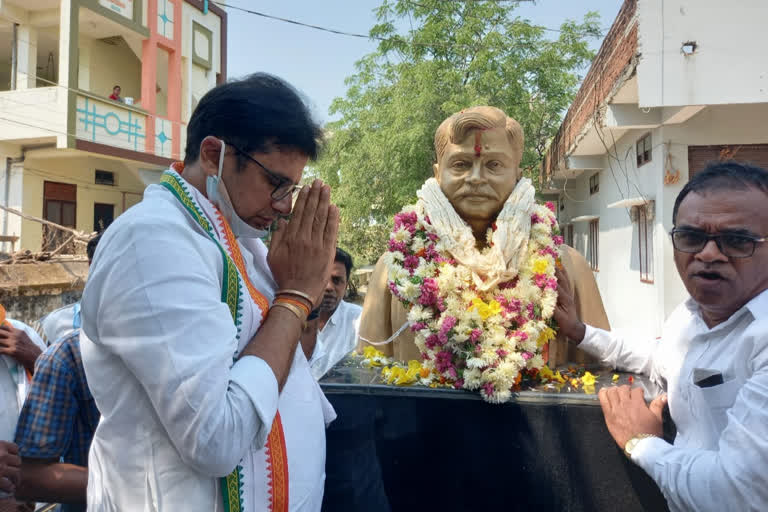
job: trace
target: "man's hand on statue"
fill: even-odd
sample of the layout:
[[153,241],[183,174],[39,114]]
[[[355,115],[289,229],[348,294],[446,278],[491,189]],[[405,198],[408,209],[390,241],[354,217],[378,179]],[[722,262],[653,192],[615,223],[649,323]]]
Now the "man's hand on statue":
[[651,402],[650,406],[646,404],[642,387],[621,386],[601,389],[599,393],[599,400],[603,410],[607,428],[620,448],[624,449],[627,441],[639,434],[649,434],[662,437],[663,433],[662,411],[666,402],[666,395],[659,396]]
[[558,284],[558,297],[556,306],[553,314],[561,332],[570,340],[580,343],[584,337],[586,328],[579,318],[574,299],[574,296],[567,273],[564,268],[560,267],[555,269],[555,274]]
[[271,242],[268,257],[268,263],[279,289],[291,289],[306,293],[316,302],[320,299],[329,278],[335,254],[339,220],[339,209],[330,202],[330,188],[320,180],[315,180],[312,185],[303,187],[295,203],[291,221],[281,220]]
[[29,337],[24,330],[14,328],[14,327],[7,323],[0,326],[0,355],[6,355],[21,363],[30,374],[34,372],[34,365],[36,360],[42,351]]

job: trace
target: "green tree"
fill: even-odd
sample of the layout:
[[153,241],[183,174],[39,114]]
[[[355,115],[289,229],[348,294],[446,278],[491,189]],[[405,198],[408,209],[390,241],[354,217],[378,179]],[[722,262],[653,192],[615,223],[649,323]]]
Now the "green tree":
[[[377,50],[356,63],[356,74],[346,79],[346,97],[334,99],[330,113],[339,115],[339,120],[328,124],[329,144],[314,171],[334,187],[334,199],[342,210],[340,244],[352,252],[361,264],[374,262],[384,249],[391,217],[405,205],[415,201],[415,193],[432,171],[434,131],[442,120],[463,108],[484,104],[497,106],[519,121],[524,128],[526,141],[522,165],[526,174],[535,179],[549,138],[556,132],[564,112],[576,92],[580,78],[577,73],[595,56],[588,46],[589,39],[599,37],[599,16],[595,13],[587,13],[582,22],[566,21],[555,33],[514,15],[515,2],[424,0],[385,0],[377,11],[378,24],[371,29],[370,36],[381,41]],[[397,33],[396,26],[412,27],[405,36]]]

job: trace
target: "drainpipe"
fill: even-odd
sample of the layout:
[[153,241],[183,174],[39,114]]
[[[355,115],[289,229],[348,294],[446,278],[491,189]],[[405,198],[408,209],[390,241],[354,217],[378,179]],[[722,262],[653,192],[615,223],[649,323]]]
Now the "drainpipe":
[[12,29],[12,37],[11,60],[11,75],[10,90],[16,90],[17,75],[18,61],[18,30],[19,24],[14,22]]
[[[4,193],[4,205],[8,206],[10,197],[10,185],[11,169],[13,164],[25,162],[24,161],[23,153],[21,157],[15,158],[7,157],[6,160]],[[8,234],[8,224],[10,213],[4,211],[2,232],[3,236]]]

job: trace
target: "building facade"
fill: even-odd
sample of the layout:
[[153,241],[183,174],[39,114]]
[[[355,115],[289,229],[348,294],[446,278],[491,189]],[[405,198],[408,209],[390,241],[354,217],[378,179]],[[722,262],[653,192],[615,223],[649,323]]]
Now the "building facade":
[[[145,186],[155,182],[172,161],[183,158],[187,120],[202,95],[226,77],[226,12],[204,0],[0,0],[0,204],[30,216],[86,232],[103,230],[123,211],[140,201]],[[54,249],[64,233],[0,208],[0,251]],[[110,99],[115,85],[121,88],[120,100]]]
[[584,254],[594,271],[612,326],[659,336],[664,320],[687,295],[675,268],[670,237],[674,200],[687,181],[710,161],[731,158],[768,167],[768,62],[763,51],[768,45],[768,35],[761,26],[768,17],[768,2],[753,0],[726,3],[716,0],[682,1],[626,0],[604,41],[545,158],[541,172],[543,192],[558,203],[558,216],[567,242]]

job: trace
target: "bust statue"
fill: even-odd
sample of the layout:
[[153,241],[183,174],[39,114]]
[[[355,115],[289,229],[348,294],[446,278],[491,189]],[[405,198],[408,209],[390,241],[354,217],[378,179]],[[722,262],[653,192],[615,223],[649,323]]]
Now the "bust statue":
[[[545,229],[556,229],[553,213],[546,211],[549,224],[537,214],[530,179],[523,178],[519,167],[523,150],[523,133],[520,124],[496,107],[482,106],[464,110],[443,121],[436,131],[434,141],[436,156],[433,179],[429,179],[419,193],[419,203],[424,221],[435,234],[428,235],[438,240],[445,260],[435,259],[437,268],[447,262],[455,273],[465,275],[469,287],[483,292],[508,288],[524,275],[536,282],[543,292],[549,288],[544,274],[531,274],[529,243]],[[422,351],[414,341],[414,318],[404,306],[407,291],[392,285],[392,257],[401,258],[399,232],[407,239],[406,228],[414,231],[412,224],[402,225],[409,217],[396,217],[390,250],[380,258],[370,279],[361,318],[359,351],[371,342],[386,355],[404,361],[422,359]],[[575,249],[562,244],[562,238],[556,235],[551,238],[555,243],[538,251],[551,253],[548,282],[552,282],[552,262],[563,266],[569,279],[580,318],[587,324],[608,330],[609,324],[593,274],[585,259]],[[578,363],[592,362],[586,354],[569,345],[559,334],[541,351],[551,367],[569,362]],[[473,299],[478,314],[485,318],[501,308],[511,307],[500,295],[499,302]],[[379,346],[408,322],[412,325],[389,343]],[[545,310],[554,308],[551,294],[540,299]],[[501,327],[508,337],[515,327]],[[449,306],[438,302],[434,306],[442,311]],[[537,263],[542,269],[547,266],[546,261]],[[408,270],[409,261],[399,262]],[[532,319],[534,306],[529,304]]]

